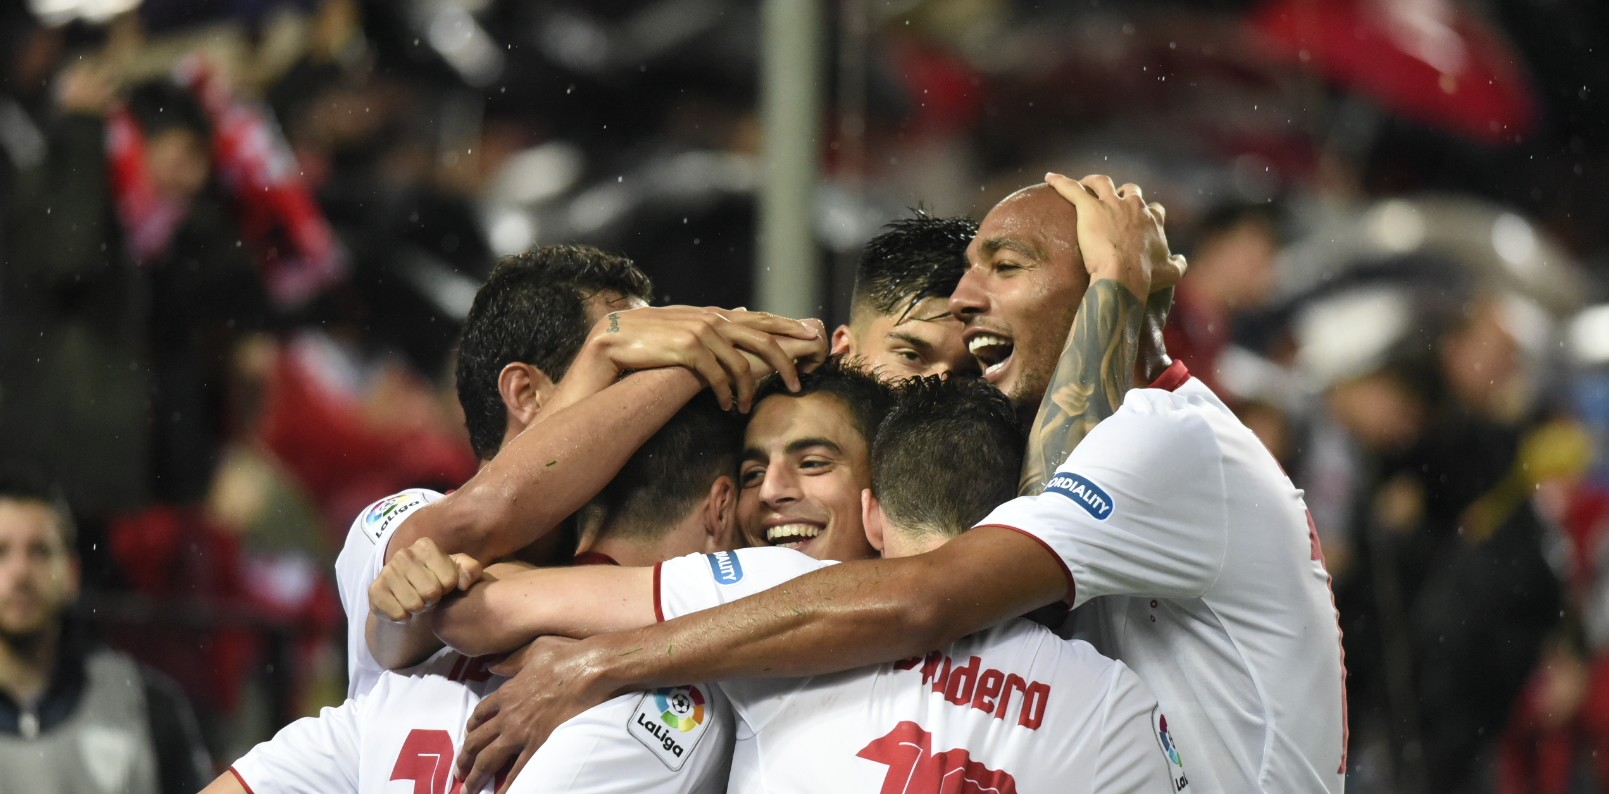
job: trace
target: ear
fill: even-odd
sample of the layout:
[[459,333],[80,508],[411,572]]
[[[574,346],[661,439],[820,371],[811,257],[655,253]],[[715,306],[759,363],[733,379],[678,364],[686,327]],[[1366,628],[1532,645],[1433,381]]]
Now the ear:
[[736,487],[733,478],[723,475],[713,482],[706,497],[702,510],[706,550],[710,552],[741,548],[746,545],[737,525],[735,516],[736,498]]
[[506,365],[499,373],[498,388],[511,425],[516,424],[520,430],[532,423],[555,388],[555,384],[539,367],[523,362],[513,362]]
[[861,490],[862,522],[867,539],[871,546],[881,554],[885,551],[884,536],[884,515],[879,501],[870,488]]
[[830,351],[831,355],[854,355],[856,351],[853,335],[849,326],[845,324],[835,328],[832,334]]

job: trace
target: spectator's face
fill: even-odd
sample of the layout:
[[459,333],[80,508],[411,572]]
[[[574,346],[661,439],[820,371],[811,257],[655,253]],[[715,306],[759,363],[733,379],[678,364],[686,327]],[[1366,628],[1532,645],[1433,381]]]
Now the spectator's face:
[[968,268],[952,296],[949,307],[965,326],[963,337],[982,370],[984,378],[1008,396],[1019,409],[1036,409],[1048,385],[1089,280],[1077,244],[1077,219],[1073,206],[1045,185],[1023,189],[1003,200],[986,216],[967,252]]
[[35,637],[53,624],[64,607],[77,593],[77,572],[58,526],[56,513],[46,505],[37,502],[0,499],[0,639],[8,641]]
[[819,560],[839,561],[874,557],[875,552],[866,539],[861,518],[860,491],[870,487],[869,447],[848,409],[837,396],[818,392],[799,397],[774,395],[759,402],[747,427],[739,476],[738,523],[751,545],[782,545],[795,548]]
[[979,374],[976,363],[962,341],[962,325],[949,311],[947,298],[930,298],[919,302],[906,314],[879,314],[869,310],[835,334],[833,352],[854,356],[877,377],[888,381],[916,376],[957,374],[971,376]]
[[210,172],[210,160],[205,141],[193,131],[182,128],[169,128],[149,137],[146,151],[147,167],[153,186],[160,197],[174,201],[188,201],[197,196],[205,186]]

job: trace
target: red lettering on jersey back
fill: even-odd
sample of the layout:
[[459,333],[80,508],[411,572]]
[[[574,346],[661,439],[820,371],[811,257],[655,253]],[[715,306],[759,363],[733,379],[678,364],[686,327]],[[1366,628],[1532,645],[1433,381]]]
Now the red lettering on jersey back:
[[934,753],[932,749],[932,734],[914,722],[902,721],[888,734],[869,743],[856,756],[889,766],[879,794],[1017,794],[1013,775],[1001,770],[992,770],[970,758],[970,752],[962,747]]
[[923,684],[931,684],[932,690],[954,705],[967,706],[991,715],[997,719],[1005,720],[1012,701],[1013,689],[1019,694],[1017,724],[1030,729],[1038,729],[1042,723],[1052,687],[1042,682],[1030,682],[1018,675],[985,666],[981,657],[971,656],[965,664],[959,664],[943,653],[934,650],[923,657],[904,660],[895,664],[896,669],[911,670],[921,664]]

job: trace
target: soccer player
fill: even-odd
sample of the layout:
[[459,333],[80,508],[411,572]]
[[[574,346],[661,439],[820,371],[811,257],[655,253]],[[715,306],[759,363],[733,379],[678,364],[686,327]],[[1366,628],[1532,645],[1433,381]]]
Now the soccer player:
[[[1345,767],[1344,667],[1322,555],[1298,492],[1251,433],[1207,389],[1176,364],[1149,388],[1127,392],[1153,274],[1167,272],[1168,255],[1159,220],[1136,188],[1096,176],[1077,181],[1050,174],[1047,182],[1004,198],[985,218],[968,252],[970,266],[951,300],[989,382],[1011,397],[1022,415],[1041,405],[1025,466],[1025,480],[1046,490],[1005,504],[974,530],[923,555],[836,565],[747,599],[650,627],[563,644],[538,641],[521,658],[535,673],[568,687],[535,686],[523,672],[481,707],[459,763],[471,783],[506,761],[509,747],[538,739],[545,726],[621,688],[749,676],[809,676],[910,657],[1061,599],[1081,611],[1103,650],[1128,664],[1148,682],[1190,747],[1191,781],[1201,792],[1341,791]],[[1108,415],[1069,456],[1065,454],[1085,428]],[[495,737],[519,724],[518,738]]]
[[[476,559],[498,559],[523,550],[539,558],[551,558],[559,535],[551,531],[609,481],[630,454],[706,382],[724,402],[749,407],[755,377],[777,367],[796,384],[793,360],[825,346],[819,330],[804,323],[759,313],[674,307],[643,309],[652,291],[650,280],[629,261],[586,246],[549,246],[503,260],[477,294],[461,336],[457,380],[472,446],[483,461],[482,471],[453,496],[417,489],[386,497],[363,511],[352,525],[336,565],[339,591],[348,616],[349,696],[366,691],[382,670],[416,664],[439,647],[425,620],[375,655],[366,640],[370,590],[386,561],[396,554],[412,555],[419,540],[430,539],[441,552],[467,554]],[[490,462],[504,445],[522,447],[541,464],[531,471],[525,498],[517,503],[499,498],[510,470]],[[614,382],[625,370],[646,370]],[[542,416],[540,431],[523,433]]]
[[[729,791],[987,791],[1154,792],[1187,790],[1188,782],[1169,727],[1148,688],[1124,665],[1099,655],[1085,642],[1060,640],[1041,626],[1016,619],[922,655],[845,674],[802,679],[743,679],[720,682],[715,688],[729,696],[740,722]],[[1013,493],[1024,438],[1011,407],[998,393],[975,380],[913,380],[875,434],[872,489],[851,491],[860,505],[868,542],[889,558],[920,554],[959,534]],[[460,641],[477,630],[491,630],[504,648],[545,630],[570,632],[635,621],[643,625],[731,602],[829,564],[787,550],[766,548],[677,558],[648,570],[536,570],[480,586],[436,616],[447,638]],[[508,622],[517,623],[524,636],[510,633]]]
[[878,376],[893,379],[922,375],[977,374],[977,365],[961,340],[962,326],[949,311],[948,297],[966,269],[966,248],[978,225],[965,217],[939,218],[918,209],[912,217],[895,220],[864,246],[857,271],[849,323],[834,329],[831,352],[851,357]]
[[[444,650],[407,673],[384,672],[370,691],[322,714],[293,723],[243,757],[207,790],[208,794],[235,792],[309,794],[339,791],[380,792],[392,781],[414,781],[414,790],[445,792],[449,766],[474,706],[503,680],[489,673],[483,660]],[[738,424],[710,399],[697,397],[643,445],[597,499],[583,529],[584,556],[600,567],[652,565],[669,557],[731,549],[741,544],[734,517]],[[601,704],[566,722],[511,782],[513,791],[626,792],[688,792],[716,790],[725,786],[732,741],[731,715],[724,696],[705,685],[629,694]],[[664,724],[662,703],[688,704],[673,726]],[[479,565],[460,554],[453,561],[471,580],[478,577]],[[485,574],[489,581],[518,567],[499,564]],[[397,557],[386,572],[406,563]]]
[[738,523],[751,546],[779,545],[797,549],[817,559],[857,559],[872,556],[861,521],[859,493],[871,485],[870,440],[893,403],[893,392],[875,377],[835,356],[814,372],[801,376],[799,391],[791,392],[774,380],[761,390],[745,430],[739,473]]

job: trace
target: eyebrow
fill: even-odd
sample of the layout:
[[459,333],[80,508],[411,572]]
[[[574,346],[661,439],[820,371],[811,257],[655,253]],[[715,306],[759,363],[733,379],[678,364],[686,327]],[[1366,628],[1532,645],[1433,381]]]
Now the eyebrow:
[[1002,250],[1011,251],[1038,261],[1046,259],[1045,253],[1037,247],[1014,237],[997,237],[981,241],[981,251],[986,257]]
[[[932,345],[928,342],[913,335],[901,332],[896,331],[885,334],[885,339],[904,342],[912,346],[925,350],[931,349]],[[917,321],[921,321],[918,317]]]
[[[807,437],[789,442],[784,449],[784,454],[797,454],[812,448],[821,447],[834,454],[842,455],[843,451],[839,444],[829,439],[822,437]],[[767,460],[768,456],[764,451],[756,447],[747,447],[742,452],[740,462],[762,461]]]

